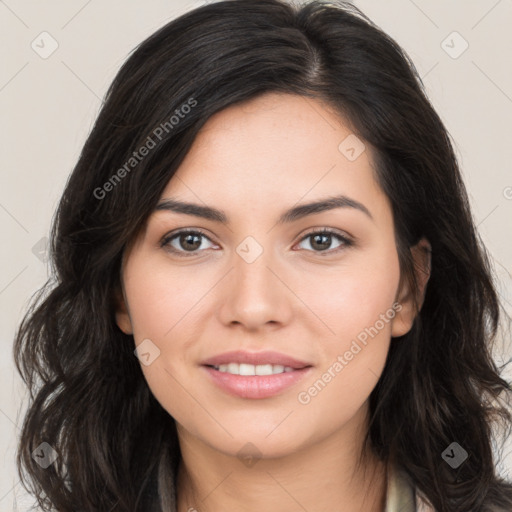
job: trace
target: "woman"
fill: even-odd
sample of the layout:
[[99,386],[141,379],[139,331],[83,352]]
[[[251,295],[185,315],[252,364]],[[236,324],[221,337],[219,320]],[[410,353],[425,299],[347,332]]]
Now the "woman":
[[413,65],[397,45],[351,4],[314,1],[297,8],[280,0],[233,0],[204,6],[175,19],[143,42],[120,69],[64,192],[53,227],[51,251],[55,277],[33,305],[16,334],[15,355],[18,367],[33,395],[20,438],[18,463],[25,471],[42,508],[63,511],[108,511],[329,510],[386,512],[430,510],[443,511],[512,511],[512,484],[497,476],[491,441],[494,422],[510,432],[509,388],[493,361],[491,351],[501,316],[486,251],[479,241],[461,176],[447,131],[427,99]]

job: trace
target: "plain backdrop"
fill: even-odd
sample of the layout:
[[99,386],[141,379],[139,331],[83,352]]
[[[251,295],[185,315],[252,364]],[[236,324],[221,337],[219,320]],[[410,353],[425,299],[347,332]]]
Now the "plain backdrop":
[[[53,215],[67,177],[72,170],[101,105],[101,98],[130,51],[145,38],[170,20],[203,3],[180,0],[157,0],[124,2],[120,0],[0,0],[0,142],[1,154],[0,221],[2,232],[0,255],[0,316],[1,322],[0,389],[0,512],[28,510],[32,501],[25,496],[14,466],[14,456],[26,395],[13,363],[12,348],[14,333],[31,296],[46,280],[45,242]],[[480,234],[491,253],[497,274],[500,295],[507,313],[512,314],[512,122],[512,0],[386,0],[361,0],[354,3],[403,47],[413,60],[425,84],[428,95],[454,140]],[[501,470],[509,471],[512,466],[509,458]],[[501,354],[498,364],[507,359]]]

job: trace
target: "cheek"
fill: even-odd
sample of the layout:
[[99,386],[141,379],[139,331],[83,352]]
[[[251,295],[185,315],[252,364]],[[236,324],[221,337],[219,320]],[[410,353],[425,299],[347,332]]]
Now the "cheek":
[[148,268],[138,267],[136,272],[127,272],[125,283],[126,294],[129,298],[130,312],[134,332],[134,336],[137,341],[147,338],[154,339],[156,343],[165,345],[168,340],[173,338],[175,331],[181,328],[186,321],[187,315],[193,314],[195,309],[200,307],[201,298],[215,285],[212,276],[199,277],[197,271],[193,276],[190,271],[173,268],[169,266],[161,265],[159,269],[154,266]]
[[388,321],[384,327],[380,323],[381,314],[394,315],[392,308],[396,296],[400,273],[397,253],[391,249],[386,250],[382,248],[365,254],[358,254],[334,271],[327,273],[322,271],[302,274],[300,288],[297,294],[320,321],[324,339],[335,350],[342,349],[360,334],[378,322],[377,327],[389,334],[391,327]]
[[[309,295],[303,300],[315,311],[321,312],[320,318],[328,328],[322,330],[326,332],[319,347],[323,351],[322,363],[313,379],[302,387],[303,394],[298,403],[312,405],[311,410],[330,410],[330,414],[342,421],[356,412],[368,398],[383,370],[389,349],[392,321],[397,311],[395,300],[399,278],[399,266],[397,254],[391,248],[388,252],[381,250],[375,253],[380,255],[358,260],[358,264],[348,265],[339,273],[305,283],[303,294],[309,289]],[[333,404],[344,404],[341,408],[332,408]]]
[[144,265],[142,257],[132,259],[124,274],[124,286],[128,298],[134,338],[137,346],[149,339],[157,348],[150,345],[152,351],[150,364],[146,365],[141,362],[141,368],[151,392],[169,414],[177,418],[193,416],[198,413],[190,408],[190,396],[187,391],[194,376],[189,374],[194,363],[191,359],[192,353],[188,347],[194,343],[195,323],[190,321],[201,306],[201,299],[214,286],[215,282],[212,276],[200,276],[198,272],[192,273],[183,269],[172,268],[168,265]]

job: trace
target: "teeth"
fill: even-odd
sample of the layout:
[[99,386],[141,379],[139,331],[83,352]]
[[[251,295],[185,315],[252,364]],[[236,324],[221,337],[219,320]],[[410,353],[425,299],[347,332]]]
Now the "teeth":
[[270,364],[256,365],[241,363],[231,363],[227,364],[223,364],[218,366],[214,366],[215,369],[221,372],[225,372],[236,375],[249,376],[260,375],[268,375],[277,374],[294,371],[292,367],[286,367],[282,365],[274,365]]

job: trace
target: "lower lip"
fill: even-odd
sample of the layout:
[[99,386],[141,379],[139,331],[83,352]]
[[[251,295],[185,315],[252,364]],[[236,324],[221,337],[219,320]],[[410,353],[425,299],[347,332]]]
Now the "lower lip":
[[261,376],[243,376],[231,374],[227,372],[221,372],[209,366],[202,366],[208,373],[213,380],[215,384],[225,391],[233,395],[244,398],[257,399],[262,399],[277,395],[284,390],[292,386],[305,377],[313,367],[308,367],[284,373]]

